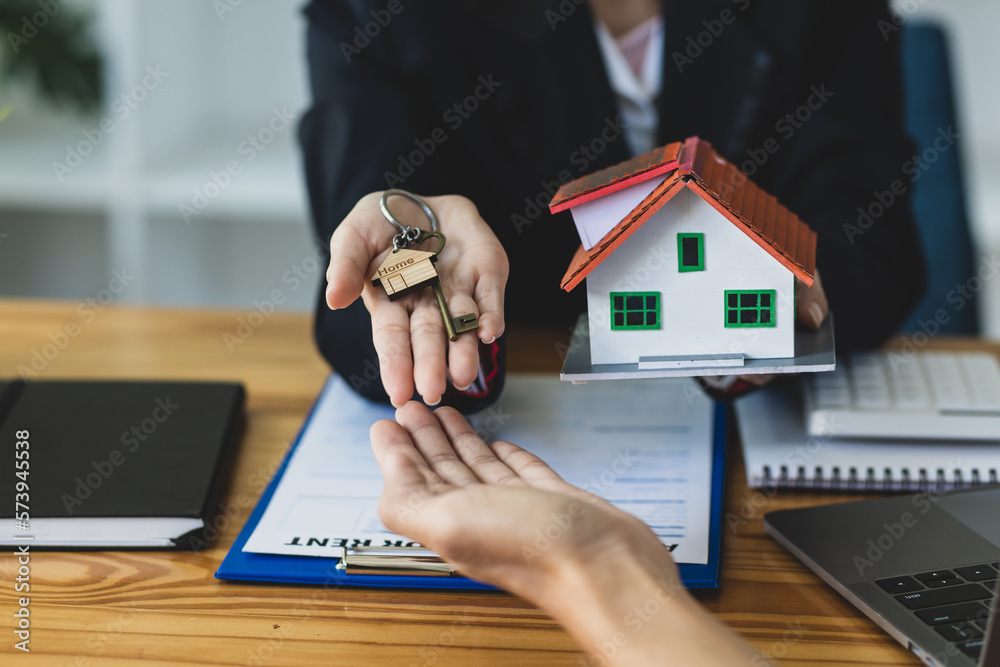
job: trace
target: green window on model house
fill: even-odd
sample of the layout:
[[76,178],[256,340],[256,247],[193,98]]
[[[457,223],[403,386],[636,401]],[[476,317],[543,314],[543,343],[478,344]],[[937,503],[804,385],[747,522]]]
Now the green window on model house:
[[772,290],[749,291],[745,290],[726,290],[724,295],[725,303],[725,327],[776,327],[776,292]]
[[704,253],[704,233],[677,233],[678,253],[678,268],[679,272],[684,272],[703,271],[705,268]]
[[660,329],[660,292],[614,292],[610,294],[611,300],[611,330],[629,330]]

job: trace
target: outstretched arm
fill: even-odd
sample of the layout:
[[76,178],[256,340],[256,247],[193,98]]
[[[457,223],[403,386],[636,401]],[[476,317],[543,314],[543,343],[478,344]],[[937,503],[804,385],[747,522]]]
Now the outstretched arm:
[[[394,230],[385,220],[378,208],[379,189],[402,188],[422,196],[455,190],[458,181],[442,149],[421,155],[419,166],[402,176],[399,163],[414,150],[414,139],[430,135],[440,117],[401,55],[424,45],[417,13],[397,18],[363,49],[354,48],[356,28],[371,20],[369,2],[312,1],[306,6],[311,105],[299,128],[314,227],[328,261],[326,288],[317,303],[315,336],[321,353],[355,390],[369,398],[402,405],[417,393],[432,405],[442,398],[449,379],[457,389],[475,382],[479,369],[477,339],[486,342],[503,334],[503,292],[507,278],[507,258],[500,243],[469,199],[458,196],[425,197],[437,214],[448,242],[437,265],[447,303],[454,314],[477,313],[480,329],[448,344],[439,313],[429,289],[390,303],[380,288],[373,288],[366,282],[390,248]],[[427,220],[404,199],[392,198],[390,208],[405,223],[428,229]],[[478,403],[489,402],[503,382],[493,382],[487,396],[478,396]]]
[[665,663],[692,665],[751,665],[754,651],[710,616],[684,589],[669,553],[645,523],[561,479],[551,468],[532,454],[509,442],[484,443],[465,419],[453,409],[443,408],[433,412],[413,401],[397,411],[397,421],[379,421],[371,430],[373,449],[386,482],[379,509],[384,525],[433,549],[465,575],[500,586],[538,605],[564,626],[599,665],[661,665]]

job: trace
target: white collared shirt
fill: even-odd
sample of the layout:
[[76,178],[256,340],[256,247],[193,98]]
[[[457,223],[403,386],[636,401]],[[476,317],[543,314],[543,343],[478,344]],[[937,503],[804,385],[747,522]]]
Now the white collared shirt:
[[595,31],[602,56],[624,125],[624,135],[632,156],[641,154],[655,147],[659,120],[656,102],[661,90],[663,51],[663,26],[661,17],[657,16],[635,29],[649,29],[649,23],[653,24],[639,76],[633,71],[617,42],[602,22],[595,20]]

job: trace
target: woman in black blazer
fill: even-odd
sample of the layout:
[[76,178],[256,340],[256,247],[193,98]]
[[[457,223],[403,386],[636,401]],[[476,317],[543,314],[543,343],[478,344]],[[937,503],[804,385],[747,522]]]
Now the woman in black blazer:
[[[366,194],[396,186],[423,195],[456,194],[472,202],[438,200],[449,248],[440,265],[445,282],[457,276],[450,261],[482,234],[492,287],[490,304],[475,304],[472,285],[447,287],[455,313],[483,305],[481,340],[500,336],[505,322],[569,326],[584,309],[582,289],[568,295],[559,289],[560,279],[578,243],[566,213],[550,217],[545,206],[560,183],[629,158],[621,117],[595,37],[595,14],[600,10],[608,24],[625,5],[648,11],[651,3],[520,0],[506,2],[314,0],[306,8],[313,103],[300,126],[311,205],[318,234],[324,244],[347,217],[334,265],[353,247],[364,270],[393,234]],[[808,223],[819,235],[817,262],[830,306],[835,312],[840,351],[877,346],[894,332],[923,291],[922,258],[906,192],[887,207],[872,207],[902,174],[912,148],[903,130],[898,45],[886,4],[864,0],[718,0],[653,4],[663,18],[664,43],[656,145],[697,134]],[[321,291],[316,314],[316,340],[324,356],[363,396],[387,401],[383,383],[387,375],[397,405],[410,397],[416,372],[418,393],[433,404],[447,387],[446,401],[469,410],[490,402],[503,382],[503,338],[477,351],[471,334],[450,345],[451,371],[464,387],[481,370],[480,382],[462,394],[445,382],[445,347],[417,344],[417,369],[412,368],[407,328],[437,327],[428,289],[425,316],[408,322],[401,310],[383,322],[395,341],[376,353],[369,315],[360,299],[362,278],[352,272],[345,282]],[[502,304],[504,263],[498,251],[509,257],[508,299]],[[370,247],[357,246],[354,226],[371,234]]]

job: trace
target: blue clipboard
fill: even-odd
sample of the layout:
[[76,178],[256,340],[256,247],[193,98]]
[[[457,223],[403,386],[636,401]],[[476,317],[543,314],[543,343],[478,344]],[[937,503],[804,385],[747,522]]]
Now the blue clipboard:
[[[339,559],[319,557],[263,554],[244,552],[243,548],[265,511],[322,398],[331,385],[327,383],[311,410],[297,437],[215,575],[219,579],[242,581],[340,586],[467,590],[496,590],[496,587],[459,576],[448,577],[348,574],[335,568]],[[679,564],[681,579],[689,589],[702,588],[717,588],[719,583],[721,526],[722,522],[726,433],[726,410],[724,404],[714,405],[713,422],[713,459],[708,564]]]

